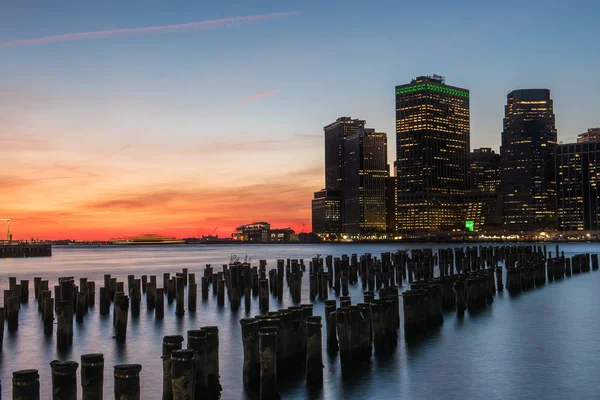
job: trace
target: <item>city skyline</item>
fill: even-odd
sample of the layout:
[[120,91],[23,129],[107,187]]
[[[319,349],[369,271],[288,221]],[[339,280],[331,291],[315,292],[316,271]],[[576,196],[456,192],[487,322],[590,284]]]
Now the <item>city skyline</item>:
[[[336,2],[325,4],[264,2],[259,6],[239,3],[226,8],[213,4],[203,8],[190,3],[177,12],[155,3],[131,3],[125,6],[111,1],[93,5],[71,5],[67,13],[49,18],[43,7],[33,12],[20,5],[10,5],[0,18],[0,53],[5,61],[0,67],[0,140],[5,168],[1,174],[1,217],[11,217],[15,237],[98,239],[147,233],[188,236],[216,233],[228,237],[237,225],[263,219],[275,225],[310,230],[312,192],[323,187],[323,125],[344,115],[366,120],[393,143],[394,127],[392,88],[418,75],[439,73],[454,85],[469,89],[471,97],[471,148],[490,147],[498,151],[506,93],[523,88],[547,88],[552,91],[559,141],[574,142],[578,134],[600,124],[598,109],[600,86],[591,67],[597,64],[594,39],[584,32],[592,26],[594,2],[583,8],[534,2],[507,12],[469,2],[466,14],[462,7],[438,6],[439,13],[424,20],[431,32],[401,45],[394,40],[415,28],[411,18],[420,19],[421,7],[413,3],[401,7],[387,1],[387,10]],[[366,54],[338,68],[338,58],[353,48],[365,49]],[[505,20],[529,22],[520,33],[505,32]],[[537,60],[536,52],[563,56],[548,65],[547,60]],[[194,22],[204,24],[191,29],[158,29]],[[561,22],[575,29],[556,33],[552,27]],[[344,17],[345,23],[329,24],[333,15]],[[389,146],[388,160],[396,160],[394,146]],[[502,42],[520,39],[512,48]],[[448,57],[443,66],[438,63],[440,56]],[[415,54],[407,63],[406,54]]]

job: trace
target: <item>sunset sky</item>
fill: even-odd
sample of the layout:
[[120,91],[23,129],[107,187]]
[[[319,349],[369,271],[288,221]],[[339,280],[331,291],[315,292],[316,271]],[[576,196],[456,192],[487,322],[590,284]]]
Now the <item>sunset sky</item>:
[[513,89],[535,87],[552,89],[560,141],[573,141],[578,134],[600,124],[600,49],[597,19],[600,9],[597,1],[399,1],[275,0],[193,1],[23,1],[0,4],[0,217],[11,217],[14,238],[104,239],[150,233],[182,237],[215,234],[228,237],[236,225],[258,220],[270,222],[274,226],[310,231],[310,202],[313,192],[324,186],[323,126],[344,115],[368,120],[366,125],[388,133],[390,165],[395,157],[394,86],[421,74],[444,74],[448,84],[471,90],[471,147],[499,147],[506,94]]

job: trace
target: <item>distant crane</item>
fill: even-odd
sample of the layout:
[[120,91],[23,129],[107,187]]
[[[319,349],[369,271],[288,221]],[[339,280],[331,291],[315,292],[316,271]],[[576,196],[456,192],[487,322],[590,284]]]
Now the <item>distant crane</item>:
[[10,218],[0,218],[0,221],[7,221],[7,232],[6,241],[10,242],[12,238],[11,239],[10,228]]

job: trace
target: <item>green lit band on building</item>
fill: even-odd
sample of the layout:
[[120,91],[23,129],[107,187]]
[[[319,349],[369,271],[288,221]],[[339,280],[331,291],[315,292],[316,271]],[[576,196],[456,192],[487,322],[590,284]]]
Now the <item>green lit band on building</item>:
[[436,91],[442,93],[468,98],[470,92],[453,89],[446,87],[437,86],[432,84],[416,84],[418,85],[413,85],[405,87],[400,88],[396,88],[396,94],[401,94],[414,92],[424,90],[431,90]]

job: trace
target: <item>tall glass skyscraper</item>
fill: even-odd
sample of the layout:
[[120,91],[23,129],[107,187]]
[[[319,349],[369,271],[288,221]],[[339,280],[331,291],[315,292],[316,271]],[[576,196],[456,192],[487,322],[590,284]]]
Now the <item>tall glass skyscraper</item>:
[[501,151],[502,163],[502,174],[503,215],[505,226],[509,231],[531,231],[555,227],[556,183],[554,163],[554,153],[557,142],[557,133],[552,101],[549,89],[523,89],[514,91],[508,94],[505,112]]
[[361,128],[346,139],[344,159],[344,196],[343,200],[344,232],[350,235],[359,235],[382,234],[386,233],[387,229],[386,198],[386,180],[389,176],[389,166],[387,162],[387,137],[385,133],[376,132],[372,129]]
[[396,86],[396,120],[397,160],[395,164],[397,175],[397,232],[405,233],[450,231],[464,227],[464,211],[462,205],[462,197],[469,187],[470,117],[469,90],[446,85],[443,77],[435,75],[418,77],[408,84]]

